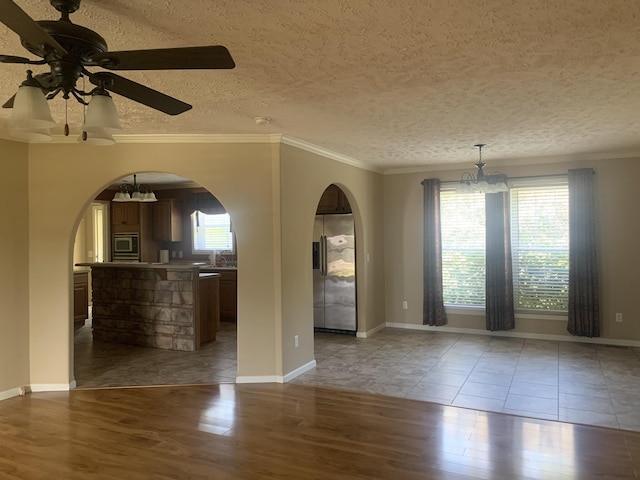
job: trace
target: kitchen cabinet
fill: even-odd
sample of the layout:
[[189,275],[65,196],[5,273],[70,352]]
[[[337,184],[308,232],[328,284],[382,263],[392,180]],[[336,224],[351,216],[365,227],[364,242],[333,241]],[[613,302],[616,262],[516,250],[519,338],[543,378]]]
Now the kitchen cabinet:
[[226,270],[222,269],[217,272],[221,274],[220,285],[220,316],[221,320],[235,322],[237,321],[237,270]]
[[139,225],[139,203],[135,202],[111,202],[111,225]]
[[219,294],[220,276],[214,273],[201,273],[199,277],[197,294],[198,304],[199,345],[215,340],[216,336],[216,331],[218,331],[220,326]]
[[174,199],[163,199],[153,204],[153,239],[157,241],[179,242],[182,241],[182,202]]
[[237,270],[233,268],[205,267],[201,267],[200,272],[214,272],[220,274],[219,295],[219,309],[221,321],[237,322]]
[[318,204],[317,210],[317,214],[348,213],[352,213],[350,205],[343,191],[335,184],[331,184],[324,192]]
[[88,279],[88,272],[74,272],[73,306],[74,318],[74,329],[84,325],[88,315],[89,284]]

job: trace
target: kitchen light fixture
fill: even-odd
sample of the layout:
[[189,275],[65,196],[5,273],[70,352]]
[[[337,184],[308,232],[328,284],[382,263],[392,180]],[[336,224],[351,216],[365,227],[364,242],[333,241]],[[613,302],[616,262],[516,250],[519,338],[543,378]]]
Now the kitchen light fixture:
[[[57,124],[52,117],[47,101],[55,97],[62,89],[57,89],[46,97],[42,85],[38,79],[33,77],[32,71],[28,70],[26,80],[22,83],[13,99],[12,114],[9,121],[11,127],[10,134],[15,137],[23,140],[42,141],[51,140],[50,128]],[[76,100],[87,107],[85,120],[79,141],[92,144],[105,145],[115,144],[112,135],[121,130],[116,109],[109,94],[101,85],[88,92],[75,89],[71,92]],[[91,100],[87,103],[81,96],[91,96]],[[69,126],[65,123],[65,135],[69,134]],[[63,97],[67,100],[70,96],[64,92]]]
[[124,183],[119,186],[119,190],[115,195],[113,199],[114,202],[156,202],[157,199],[150,186],[146,184],[137,184],[137,175],[133,174],[134,180],[133,184]]
[[495,174],[485,174],[483,169],[486,164],[482,162],[482,149],[486,144],[478,144],[473,145],[479,149],[479,161],[474,165],[478,168],[476,175],[466,172],[462,174],[461,179],[456,190],[459,193],[470,193],[474,192],[485,193],[489,193],[508,192],[508,187],[506,181],[506,175],[494,173]]

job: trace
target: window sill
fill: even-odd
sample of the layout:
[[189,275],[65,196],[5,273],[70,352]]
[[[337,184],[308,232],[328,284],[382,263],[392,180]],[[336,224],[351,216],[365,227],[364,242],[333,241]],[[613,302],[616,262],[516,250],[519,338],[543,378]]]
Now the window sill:
[[[561,321],[568,322],[568,315],[559,313],[547,313],[543,312],[535,313],[520,313],[516,312],[515,317],[517,319],[525,319],[557,321]],[[474,316],[485,316],[485,308],[469,307],[445,307],[446,314]]]

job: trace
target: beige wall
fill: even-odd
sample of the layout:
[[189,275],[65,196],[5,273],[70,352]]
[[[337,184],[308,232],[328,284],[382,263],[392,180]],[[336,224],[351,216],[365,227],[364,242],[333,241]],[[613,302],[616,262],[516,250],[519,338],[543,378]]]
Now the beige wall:
[[0,278],[0,399],[3,392],[29,384],[29,350],[28,346],[29,324],[28,294],[29,286],[28,267],[29,263],[28,252],[29,231],[28,226],[28,147],[23,144],[0,140],[0,218],[2,222],[2,235],[0,235],[0,263],[2,267],[2,274]]
[[[383,243],[382,194],[382,176],[286,145],[281,145],[281,154],[282,267],[283,361],[285,372],[289,372],[313,360],[313,303],[311,249],[314,218],[318,203],[326,187],[333,183],[339,185],[346,194],[354,212],[356,235],[357,320],[359,333],[365,333],[384,323]],[[300,347],[294,348],[294,335],[299,335]]]
[[280,232],[279,217],[274,214],[274,205],[279,204],[279,195],[270,180],[277,169],[277,150],[270,144],[142,145],[120,144],[107,148],[70,144],[36,145],[31,146],[30,202],[43,208],[32,210],[29,219],[30,229],[30,319],[31,383],[36,385],[65,385],[73,378],[69,352],[72,348],[70,318],[73,243],[78,223],[92,199],[105,187],[122,176],[136,172],[149,171],[169,172],[191,179],[215,194],[227,208],[233,219],[240,259],[238,274],[238,345],[239,376],[273,376],[282,372],[277,352],[279,314],[275,299],[280,297],[279,263],[273,260],[279,255],[278,237]]
[[[640,257],[637,252],[640,233],[637,211],[640,201],[640,192],[636,180],[640,175],[640,158],[592,162],[552,163],[536,166],[502,167],[498,170],[511,176],[566,173],[569,168],[593,167],[596,173],[598,232],[600,246],[601,336],[613,339],[640,340],[640,305],[637,301],[637,291],[640,286]],[[422,272],[423,202],[421,181],[425,178],[439,178],[444,181],[460,179],[461,170],[441,170],[423,173],[388,175],[384,177],[385,217],[385,274],[386,322],[422,325]],[[538,334],[566,335],[566,320],[546,320],[541,316],[536,318],[516,319],[516,331]],[[447,326],[485,330],[484,315],[451,315]],[[624,322],[615,323],[615,312],[623,313]],[[402,310],[402,300],[408,301],[408,310]],[[471,161],[467,172],[474,168]]]

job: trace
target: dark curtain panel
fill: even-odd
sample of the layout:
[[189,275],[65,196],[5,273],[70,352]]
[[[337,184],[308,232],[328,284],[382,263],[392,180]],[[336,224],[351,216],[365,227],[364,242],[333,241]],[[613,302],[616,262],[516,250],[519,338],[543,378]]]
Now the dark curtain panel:
[[440,223],[440,179],[427,179],[422,182],[424,189],[424,238],[423,255],[424,267],[423,271],[424,285],[423,308],[423,324],[434,326],[446,325],[447,321],[443,300],[441,236]]
[[191,194],[189,201],[189,210],[191,213],[198,211],[209,215],[226,213],[225,209],[215,196],[208,192],[200,192]]
[[513,281],[511,249],[510,215],[509,196],[508,192],[502,193],[485,194],[486,225],[486,329],[491,331],[515,329],[515,320],[513,290]]
[[192,213],[196,212],[196,224],[199,228],[200,224],[199,212],[209,215],[226,213],[226,211],[216,197],[209,192],[199,192],[191,194],[189,199],[188,210]]
[[600,336],[599,325],[600,321],[599,302],[599,285],[598,280],[595,212],[594,172],[590,168],[569,170],[568,174],[569,194],[569,301],[568,310],[568,330],[571,334],[581,336],[596,337]]

